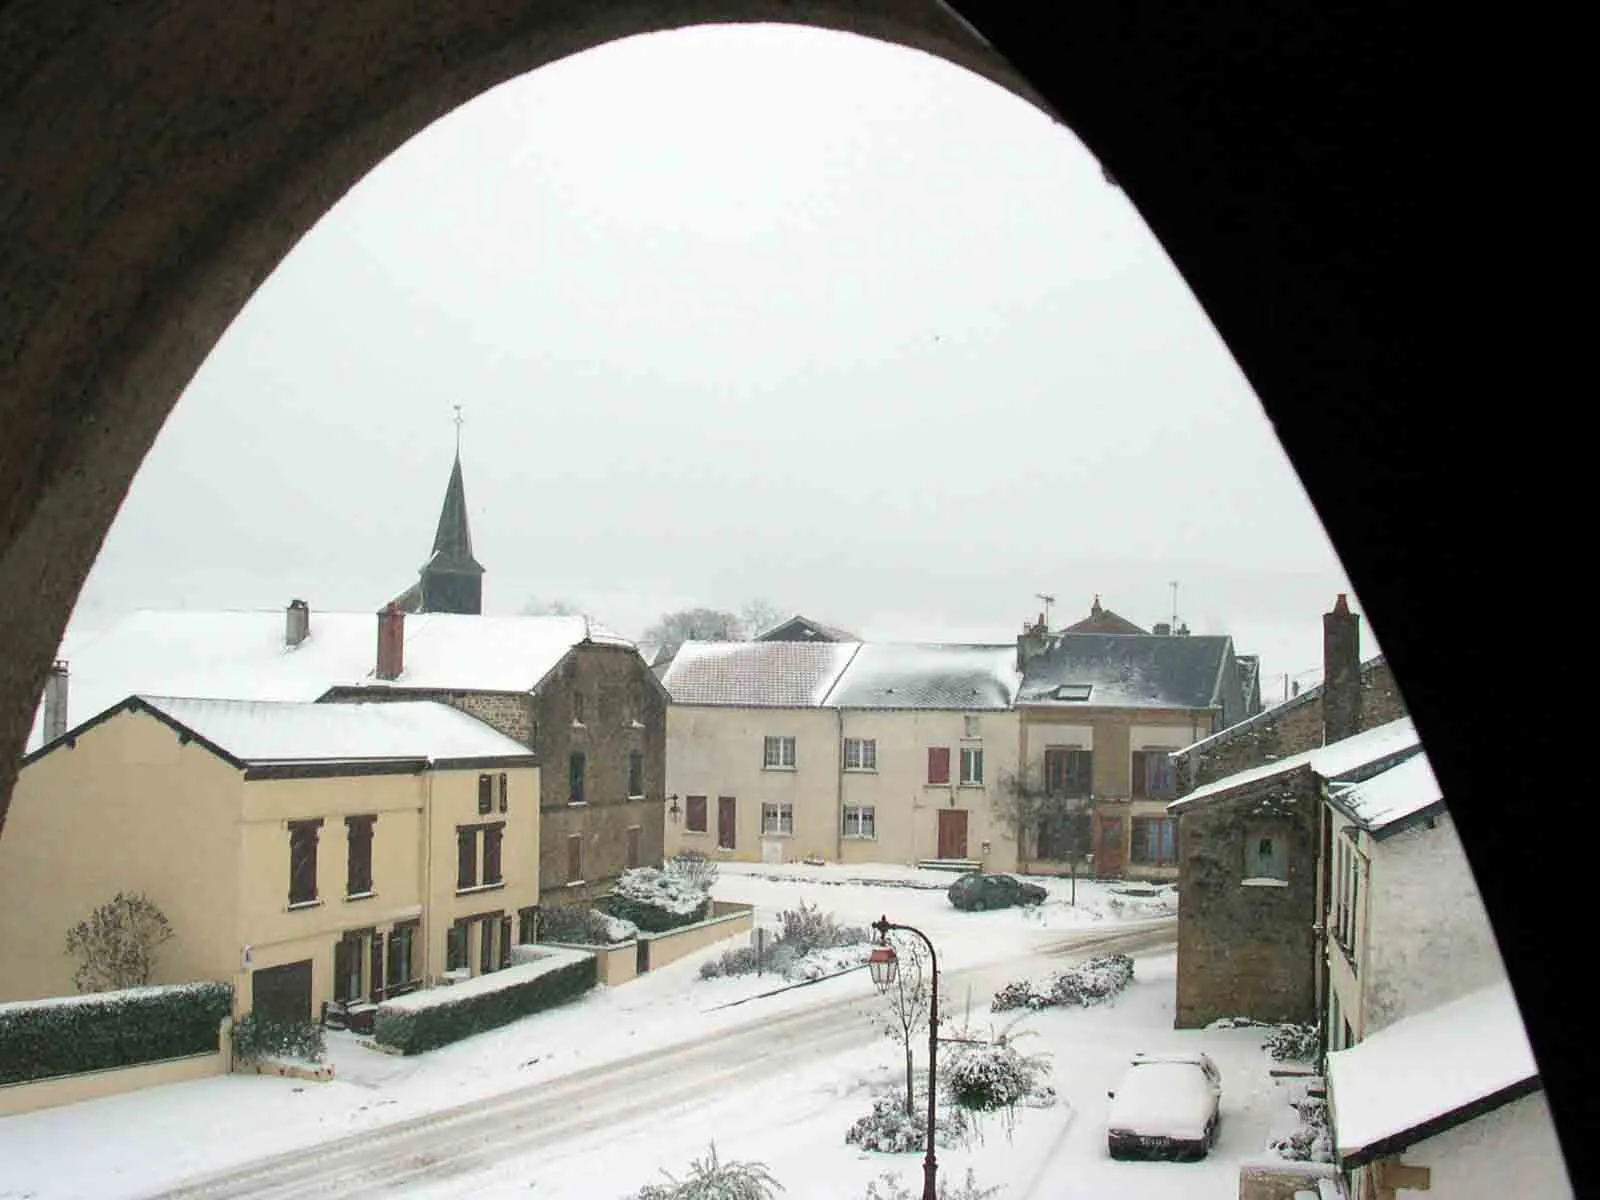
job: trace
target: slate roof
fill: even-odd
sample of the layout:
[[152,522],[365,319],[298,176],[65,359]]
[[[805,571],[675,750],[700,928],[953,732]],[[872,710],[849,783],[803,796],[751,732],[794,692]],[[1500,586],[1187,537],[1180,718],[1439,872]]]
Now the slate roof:
[[[1253,715],[1173,753],[1173,758],[1180,758],[1196,751],[1210,751],[1244,733],[1272,723],[1275,719],[1313,702],[1321,696],[1324,685],[1320,682],[1314,686],[1304,689],[1292,698],[1268,707]],[[1363,684],[1369,680],[1372,672],[1386,660],[1381,654],[1361,663],[1359,671]]]
[[1066,627],[1062,632],[1071,633],[1094,633],[1148,635],[1150,631],[1140,627],[1114,611],[1101,607],[1099,596],[1095,594],[1089,615],[1077,622]]
[[474,559],[465,497],[461,461],[458,452],[454,460],[438,522],[431,556],[424,570],[431,568],[453,572],[483,574],[485,569]]
[[1020,680],[1015,669],[1015,645],[913,644],[867,644],[862,645],[826,698],[828,707],[868,709],[909,708],[932,709],[1005,710],[1011,707]]
[[1418,754],[1362,782],[1330,789],[1330,797],[1337,807],[1380,840],[1400,832],[1411,825],[1445,809],[1443,793],[1425,753]]
[[[1051,636],[1047,649],[1026,662],[1017,698],[1018,705],[1077,707],[1208,709],[1226,703],[1227,667],[1232,657],[1232,640],[1225,636],[1184,636],[1064,633]],[[1087,700],[1057,699],[1057,688],[1090,684]]]
[[[285,646],[283,610],[205,612],[138,612],[99,632],[70,634],[60,652],[69,665],[68,724],[80,715],[97,713],[134,694],[312,702],[337,685],[516,692],[532,690],[575,644],[589,641],[632,648],[629,641],[582,616],[484,616],[456,614],[406,615],[403,672],[394,682],[374,679],[378,622],[375,614],[310,612],[310,636],[297,647]],[[30,749],[42,742],[42,705],[28,744]]]
[[803,642],[832,642],[836,643],[857,642],[861,640],[857,635],[845,630],[825,624],[797,614],[784,620],[755,636],[752,640],[762,642],[782,641]]
[[751,707],[819,707],[861,645],[857,643],[776,642],[685,642],[660,677],[675,704]]

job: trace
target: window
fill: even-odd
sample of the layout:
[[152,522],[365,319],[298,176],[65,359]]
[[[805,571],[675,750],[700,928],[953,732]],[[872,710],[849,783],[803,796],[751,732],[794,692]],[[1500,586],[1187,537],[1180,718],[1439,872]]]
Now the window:
[[960,783],[964,786],[976,786],[983,784],[983,750],[979,748],[963,748],[960,753]]
[[972,739],[980,738],[980,717],[973,715],[966,715],[964,718],[964,737]]
[[466,922],[457,920],[447,931],[446,956],[446,970],[460,970],[468,967],[468,927]]
[[575,834],[569,836],[567,840],[567,882],[583,882],[583,840],[581,835]]
[[1036,829],[1036,855],[1040,860],[1071,861],[1080,859],[1091,849],[1092,817],[1089,812],[1061,813],[1057,812],[1041,820]]
[[585,722],[586,713],[585,696],[580,692],[574,691],[572,695],[572,702],[573,722],[580,725]]
[[1093,684],[1064,684],[1056,687],[1053,692],[1053,698],[1060,701],[1079,702],[1089,701],[1092,690]]
[[846,806],[844,810],[843,823],[843,835],[848,838],[875,839],[875,809],[871,806]]
[[317,846],[322,819],[289,821],[288,826],[290,838],[290,859],[289,902],[290,906],[315,903],[318,897],[317,884]]
[[849,770],[876,771],[876,739],[852,739],[846,738],[844,744],[844,769]]
[[1134,817],[1131,823],[1132,842],[1131,857],[1132,862],[1146,865],[1171,866],[1177,864],[1177,821],[1176,817],[1152,818]]
[[502,931],[509,927],[502,917],[492,916],[479,919],[479,974],[487,974],[498,969],[504,963],[497,954],[502,942]]
[[628,793],[629,798],[637,799],[644,797],[644,785],[643,756],[641,752],[634,751],[629,754]]
[[498,777],[499,787],[499,812],[504,815],[508,810],[508,776],[506,772],[501,772]]
[[1044,762],[1045,774],[1045,789],[1047,794],[1074,797],[1088,797],[1092,792],[1092,751],[1073,748],[1052,747],[1046,749]]
[[493,778],[487,774],[480,774],[478,778],[478,793],[477,810],[480,815],[486,815],[492,811],[493,801]]
[[415,979],[414,962],[414,939],[420,927],[416,921],[395,925],[388,939],[387,956],[386,989],[391,989],[411,983]]
[[796,765],[796,746],[794,737],[768,736],[764,740],[764,768],[769,769],[794,769]]
[[707,797],[703,795],[691,795],[686,798],[685,823],[687,831],[704,833],[708,831],[707,804]]
[[458,827],[458,873],[457,890],[463,890],[477,885],[477,829],[473,827]]
[[1335,866],[1335,910],[1330,925],[1335,940],[1349,956],[1355,953],[1356,915],[1359,911],[1363,860],[1348,830],[1343,830],[1336,841],[1334,850]]
[[948,784],[950,780],[950,751],[948,747],[930,747],[928,751],[928,774],[927,783],[932,784]]
[[764,803],[762,807],[762,832],[764,836],[789,836],[793,834],[793,805],[789,803]]
[[517,940],[518,944],[530,944],[537,941],[538,907],[526,907],[518,910],[518,923]]
[[641,867],[641,854],[642,826],[635,825],[625,828],[625,859],[626,867],[630,869]]
[[1175,793],[1175,772],[1168,748],[1153,748],[1132,752],[1132,795],[1136,797],[1172,797]]
[[504,821],[478,825],[457,827],[458,847],[458,892],[479,886],[489,887],[503,883],[502,864],[502,852]]
[[364,996],[364,962],[366,951],[367,935],[363,933],[345,933],[335,945],[334,984],[333,1000],[346,1005],[359,1000]]
[[501,857],[503,826],[493,825],[483,829],[483,884],[488,885],[502,882]]
[[372,861],[372,846],[375,815],[346,817],[347,831],[347,897],[370,896],[373,892]]
[[1284,834],[1272,832],[1255,832],[1246,838],[1244,873],[1246,880],[1276,880],[1287,881],[1287,840]]
[[586,803],[585,788],[586,756],[581,752],[572,752],[569,757],[569,804],[580,805]]

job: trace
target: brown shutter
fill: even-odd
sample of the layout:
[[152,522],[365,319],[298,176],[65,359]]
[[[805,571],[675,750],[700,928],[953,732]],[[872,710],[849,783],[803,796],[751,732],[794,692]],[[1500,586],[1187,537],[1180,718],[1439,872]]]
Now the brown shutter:
[[950,751],[948,747],[930,747],[928,751],[928,783],[933,784],[948,784],[950,780]]
[[460,828],[458,832],[458,890],[475,886],[477,882],[476,873],[476,858],[477,830],[469,828]]
[[484,828],[483,873],[483,884],[489,884],[502,882],[501,857],[503,826],[496,825]]
[[567,882],[583,881],[583,848],[581,835],[572,835],[568,837],[567,850]]

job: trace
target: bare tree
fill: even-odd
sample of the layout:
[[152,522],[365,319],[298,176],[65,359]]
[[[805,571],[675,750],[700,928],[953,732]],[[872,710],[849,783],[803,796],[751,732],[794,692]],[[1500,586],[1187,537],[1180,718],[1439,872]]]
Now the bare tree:
[[521,615],[538,616],[573,616],[582,615],[582,610],[577,606],[563,599],[543,600],[536,597],[528,600],[520,610]]
[[[1030,856],[1026,852],[1031,837],[1034,846],[1045,844],[1057,847],[1074,866],[1090,850],[1089,817],[1093,803],[1092,795],[1072,796],[1050,791],[1044,786],[1033,782],[1033,773],[1025,768],[1024,773],[1001,772],[993,801],[994,809],[1001,820],[1011,828],[1017,840],[1019,855],[1025,862]],[[1042,768],[1037,774],[1042,781]]]
[[694,608],[665,614],[643,634],[641,641],[659,646],[661,654],[671,657],[684,642],[692,640],[722,642],[741,641],[744,633],[740,618],[731,612],[702,608]]
[[112,900],[96,908],[87,919],[73,926],[66,935],[66,952],[83,960],[74,975],[74,985],[83,993],[106,991],[145,985],[150,981],[157,949],[174,936],[169,921],[159,908],[142,893],[129,895],[119,892]]
[[744,640],[752,640],[759,634],[775,626],[788,615],[775,607],[763,598],[749,600],[741,609],[740,618],[743,629]]
[[[927,1030],[930,1017],[932,972],[927,949],[917,937],[891,933],[889,940],[894,947],[898,967],[895,982],[884,991],[887,1011],[881,1015],[879,1023],[884,1033],[903,1047],[905,1061],[905,1110],[908,1117],[916,1113],[913,1084],[913,1049],[916,1038]],[[947,1008],[947,999],[941,990],[941,1008]]]

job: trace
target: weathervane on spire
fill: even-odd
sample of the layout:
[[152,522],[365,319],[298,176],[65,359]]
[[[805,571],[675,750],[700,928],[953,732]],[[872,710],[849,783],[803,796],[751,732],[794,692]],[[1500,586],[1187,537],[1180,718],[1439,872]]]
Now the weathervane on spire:
[[461,428],[464,423],[464,418],[462,415],[462,405],[454,404],[455,415],[453,421],[456,427],[456,453],[459,458],[461,439]]

